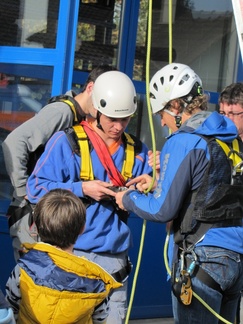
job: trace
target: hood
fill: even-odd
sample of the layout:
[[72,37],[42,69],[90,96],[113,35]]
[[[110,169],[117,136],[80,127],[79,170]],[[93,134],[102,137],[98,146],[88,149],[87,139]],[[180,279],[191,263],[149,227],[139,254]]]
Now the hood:
[[236,127],[234,123],[228,118],[221,115],[217,112],[206,112],[204,111],[194,115],[183,124],[179,131],[185,131],[190,133],[208,136],[212,136],[218,139],[226,142],[230,142],[238,136],[238,132]]

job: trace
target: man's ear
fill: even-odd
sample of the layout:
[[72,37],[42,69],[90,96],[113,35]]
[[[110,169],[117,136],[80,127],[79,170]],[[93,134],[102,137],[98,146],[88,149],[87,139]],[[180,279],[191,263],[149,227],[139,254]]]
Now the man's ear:
[[86,91],[89,93],[87,94],[91,94],[93,89],[94,83],[93,81],[92,81],[88,83],[86,89]]

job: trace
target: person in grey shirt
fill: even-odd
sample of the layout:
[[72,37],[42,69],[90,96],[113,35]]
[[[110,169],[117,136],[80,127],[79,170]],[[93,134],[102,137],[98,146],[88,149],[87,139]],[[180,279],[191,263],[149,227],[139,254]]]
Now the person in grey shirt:
[[[33,117],[22,124],[10,133],[2,143],[2,147],[6,169],[11,181],[14,190],[13,197],[7,212],[7,216],[9,219],[9,224],[10,234],[14,251],[14,255],[16,262],[19,258],[22,250],[21,244],[24,242],[32,243],[37,240],[37,234],[35,226],[32,220],[32,207],[26,198],[26,185],[29,173],[28,166],[31,159],[30,156],[39,149],[44,146],[48,139],[56,132],[72,126],[75,122],[74,114],[79,122],[87,117],[86,116],[96,117],[96,110],[93,106],[91,97],[94,83],[98,76],[102,73],[116,69],[108,65],[100,65],[91,71],[84,85],[82,92],[77,94],[70,90],[62,97],[63,101],[55,101],[55,98],[40,110],[40,112]],[[66,102],[65,104],[65,98],[73,99],[75,111],[74,113]]]

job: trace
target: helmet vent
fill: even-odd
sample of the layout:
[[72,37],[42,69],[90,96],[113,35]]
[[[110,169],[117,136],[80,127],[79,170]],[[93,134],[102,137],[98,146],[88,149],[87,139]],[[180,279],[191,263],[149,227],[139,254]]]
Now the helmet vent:
[[104,108],[105,108],[106,104],[106,101],[103,99],[101,99],[100,102],[101,107]]
[[156,91],[158,91],[158,87],[156,83],[155,84],[154,82],[153,87]]
[[185,82],[190,78],[190,75],[189,74],[185,74],[182,78],[180,82],[179,81],[179,85],[181,85]]
[[169,80],[170,83],[173,79],[175,77],[172,75],[170,75]]
[[163,86],[164,82],[164,77],[161,77],[160,80],[160,81]]

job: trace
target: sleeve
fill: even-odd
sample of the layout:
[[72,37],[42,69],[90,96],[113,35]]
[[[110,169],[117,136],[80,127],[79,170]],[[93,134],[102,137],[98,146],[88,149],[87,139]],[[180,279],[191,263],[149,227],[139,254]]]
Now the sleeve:
[[164,223],[172,220],[177,217],[186,197],[190,190],[196,189],[199,185],[204,173],[205,168],[208,162],[205,151],[205,147],[201,148],[195,149],[193,141],[190,143],[180,141],[168,140],[164,146],[160,156],[160,176],[156,187],[153,193],[145,194],[135,190],[126,192],[123,197],[123,204],[125,209],[144,219],[156,222],[160,222]]
[[93,324],[105,324],[106,322],[107,316],[108,318],[110,308],[109,307],[109,297],[107,297],[102,303],[97,306],[96,307],[92,316]]
[[20,270],[19,265],[16,265],[14,269],[11,273],[9,278],[6,284],[6,299],[9,303],[14,313],[15,320],[17,321],[20,303],[21,301],[20,282]]
[[5,323],[14,324],[16,323],[14,317],[13,311],[9,303],[5,298],[1,290],[0,291],[0,323]]
[[66,136],[65,132],[61,131],[55,133],[47,143],[44,152],[39,159],[34,170],[27,181],[27,192],[28,198],[31,203],[36,204],[40,198],[53,189],[60,188],[69,190],[79,197],[83,197],[82,182],[80,179],[80,157],[74,154]]
[[15,320],[13,312],[11,308],[6,308],[8,309],[0,309],[0,323],[16,324]]
[[39,113],[18,127],[9,134],[2,144],[3,153],[7,171],[17,195],[21,197],[26,195],[26,182],[28,177],[27,172],[27,165],[29,154],[30,152],[34,152],[39,146],[44,145],[47,141],[56,131],[61,130],[72,125],[73,120],[73,116],[71,111],[67,104],[58,102],[60,103],[56,103],[50,104],[41,109]]
[[10,304],[6,301],[4,296],[2,290],[0,290],[0,309],[5,309],[10,307]]
[[135,162],[133,168],[133,177],[137,177],[138,176],[146,173],[147,174],[152,175],[153,169],[149,166],[148,161],[148,150],[147,146],[143,143],[141,143],[141,151],[135,155]]

